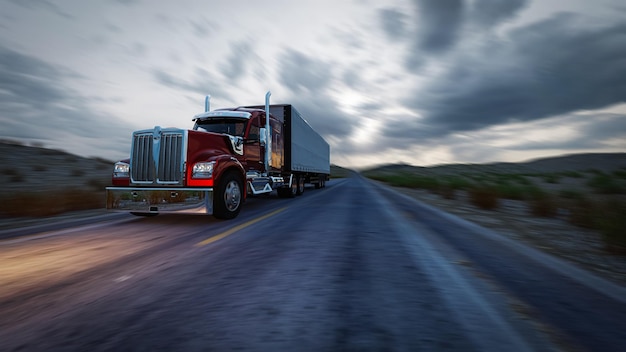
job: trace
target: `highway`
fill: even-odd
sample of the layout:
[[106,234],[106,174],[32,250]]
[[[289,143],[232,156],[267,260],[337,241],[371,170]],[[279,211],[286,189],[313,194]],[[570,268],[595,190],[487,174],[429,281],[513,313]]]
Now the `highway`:
[[204,216],[162,215],[146,219],[118,213],[98,221],[16,230],[14,237],[4,230],[0,245],[0,351],[613,351],[626,350],[626,290],[564,262],[414,200],[355,174],[352,178],[331,180],[324,189],[307,188],[303,195],[292,200],[271,196],[248,199],[238,219],[223,221]]

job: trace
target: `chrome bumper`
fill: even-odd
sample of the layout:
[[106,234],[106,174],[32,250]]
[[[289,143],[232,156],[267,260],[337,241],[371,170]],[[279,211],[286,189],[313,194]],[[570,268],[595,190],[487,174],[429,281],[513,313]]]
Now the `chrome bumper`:
[[180,188],[176,189],[166,188],[143,188],[121,187],[106,187],[106,209],[112,211],[147,213],[172,213],[195,214],[213,214],[213,188]]

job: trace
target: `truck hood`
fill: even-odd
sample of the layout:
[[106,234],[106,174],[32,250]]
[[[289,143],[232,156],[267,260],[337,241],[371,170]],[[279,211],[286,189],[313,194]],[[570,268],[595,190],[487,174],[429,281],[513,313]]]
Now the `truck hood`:
[[235,157],[242,156],[243,154],[243,138],[229,135],[203,131],[189,130],[188,133],[188,160],[197,160],[206,159],[217,156],[226,155],[231,155]]

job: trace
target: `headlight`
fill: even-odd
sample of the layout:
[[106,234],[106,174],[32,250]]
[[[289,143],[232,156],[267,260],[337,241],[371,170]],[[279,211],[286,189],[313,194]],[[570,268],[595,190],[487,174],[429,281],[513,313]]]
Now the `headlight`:
[[124,162],[117,162],[114,167],[113,176],[113,177],[118,178],[128,178],[129,176],[129,168],[130,170],[129,164],[128,164]]
[[192,171],[192,177],[195,178],[212,178],[215,162],[199,162],[195,164],[194,165]]

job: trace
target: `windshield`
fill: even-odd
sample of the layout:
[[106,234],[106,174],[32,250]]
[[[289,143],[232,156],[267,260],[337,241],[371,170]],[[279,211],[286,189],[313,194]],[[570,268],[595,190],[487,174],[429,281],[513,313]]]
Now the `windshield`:
[[228,134],[234,136],[243,136],[245,132],[246,122],[239,119],[208,119],[204,120],[197,120],[193,130],[197,130],[224,134]]

